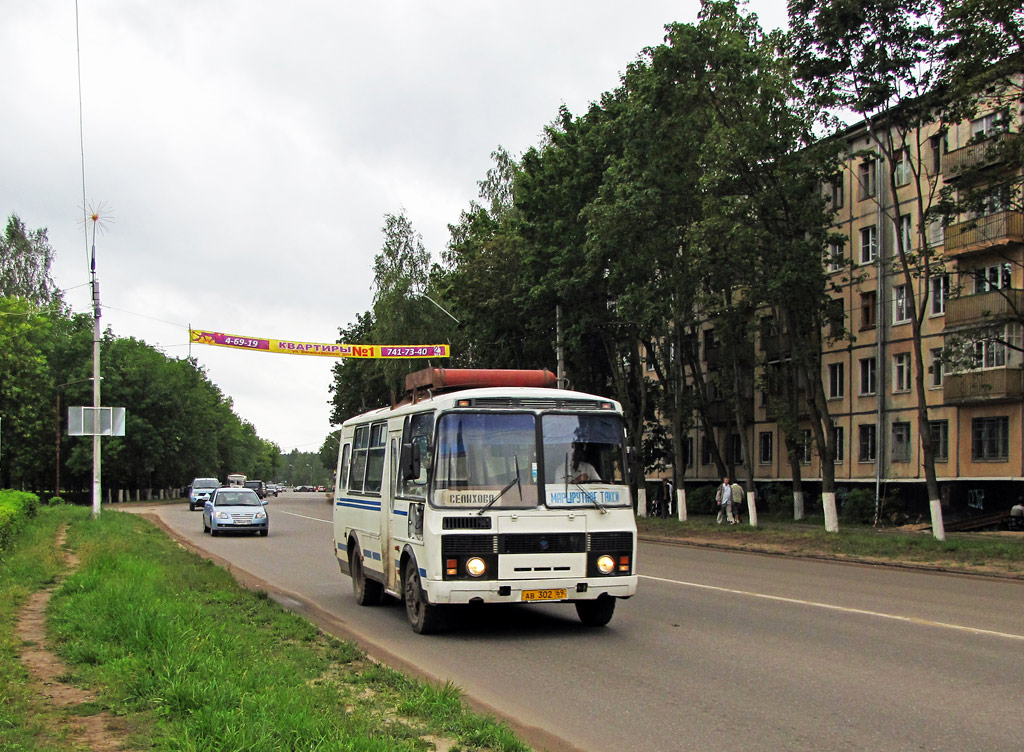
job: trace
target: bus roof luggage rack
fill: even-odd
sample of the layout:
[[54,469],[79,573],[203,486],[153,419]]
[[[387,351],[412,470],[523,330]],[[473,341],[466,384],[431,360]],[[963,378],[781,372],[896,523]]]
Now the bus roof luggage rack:
[[461,389],[492,387],[512,387],[557,388],[557,379],[555,374],[546,369],[536,370],[514,369],[472,369],[428,368],[406,375],[407,399],[416,402],[429,395]]

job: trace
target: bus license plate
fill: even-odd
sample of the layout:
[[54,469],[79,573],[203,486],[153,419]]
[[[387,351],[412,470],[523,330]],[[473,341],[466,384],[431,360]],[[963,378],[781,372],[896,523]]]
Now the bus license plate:
[[564,589],[523,590],[521,597],[521,601],[537,601],[560,600],[567,598],[567,591]]

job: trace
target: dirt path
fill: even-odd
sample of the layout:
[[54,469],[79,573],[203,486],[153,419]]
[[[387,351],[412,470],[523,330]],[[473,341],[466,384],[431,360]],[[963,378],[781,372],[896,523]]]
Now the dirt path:
[[104,711],[94,711],[87,705],[98,702],[98,698],[90,692],[60,681],[67,673],[66,665],[48,648],[45,629],[45,609],[53,593],[67,575],[77,569],[79,562],[71,552],[65,549],[66,528],[61,528],[54,545],[63,550],[67,569],[51,587],[32,594],[20,612],[14,633],[23,641],[21,660],[26,667],[32,681],[45,703],[62,711],[59,715],[60,723],[67,724],[66,728],[53,728],[55,737],[67,730],[74,742],[94,752],[126,752],[129,748],[122,745],[125,732],[118,719]]

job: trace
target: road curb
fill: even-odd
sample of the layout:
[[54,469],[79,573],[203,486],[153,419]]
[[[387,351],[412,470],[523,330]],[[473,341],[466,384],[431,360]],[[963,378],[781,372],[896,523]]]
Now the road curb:
[[900,569],[994,579],[1024,582],[1024,573],[1020,574],[993,572],[980,572],[968,569],[861,557],[816,553],[781,552],[713,542],[682,539],[649,535],[638,535],[638,540],[663,544],[769,556],[784,558],[807,559],[854,565]]

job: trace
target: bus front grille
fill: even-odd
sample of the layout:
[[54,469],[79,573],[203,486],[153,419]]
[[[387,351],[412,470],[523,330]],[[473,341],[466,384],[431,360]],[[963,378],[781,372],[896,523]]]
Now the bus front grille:
[[577,553],[586,551],[586,535],[582,533],[522,533],[520,534],[504,534],[499,536],[498,543],[498,553],[503,554],[556,553]]

